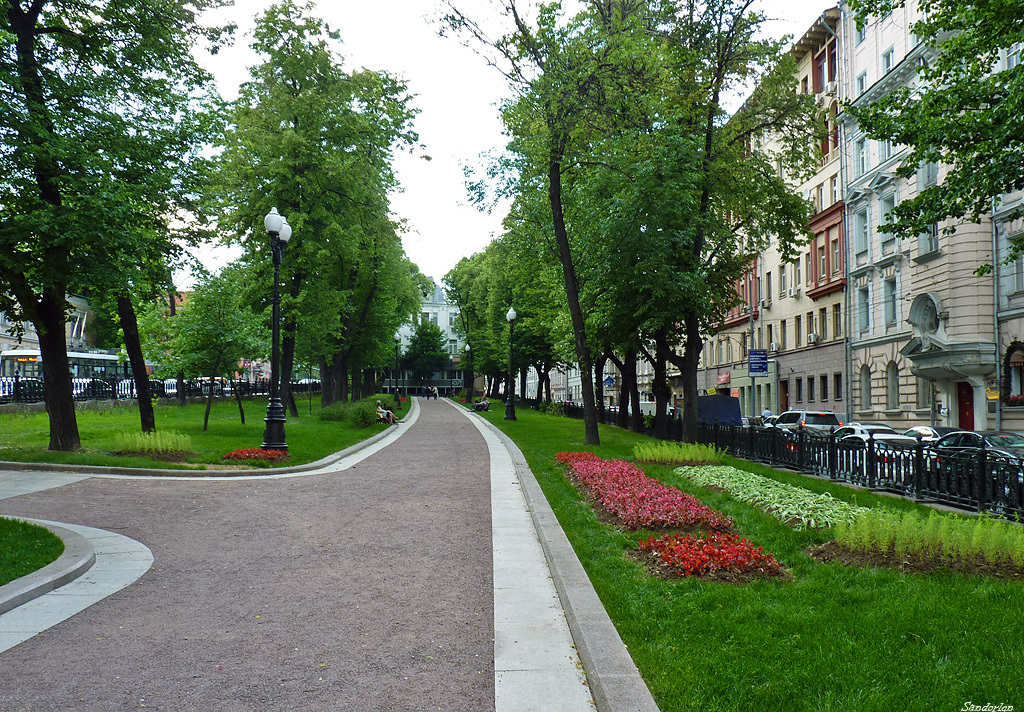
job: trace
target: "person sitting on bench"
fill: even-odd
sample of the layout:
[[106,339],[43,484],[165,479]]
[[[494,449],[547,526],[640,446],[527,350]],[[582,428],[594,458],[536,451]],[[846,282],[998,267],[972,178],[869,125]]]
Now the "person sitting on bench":
[[376,405],[378,418],[378,422],[383,422],[390,425],[395,423],[395,417],[393,412],[389,409],[385,408],[380,400],[377,400]]
[[489,411],[489,403],[486,399],[486,396],[480,400],[474,403],[474,411]]

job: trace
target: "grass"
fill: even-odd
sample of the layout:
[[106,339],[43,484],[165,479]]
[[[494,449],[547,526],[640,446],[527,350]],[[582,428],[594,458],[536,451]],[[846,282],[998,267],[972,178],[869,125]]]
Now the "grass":
[[[157,433],[175,433],[187,438],[192,454],[183,463],[170,462],[144,454],[121,456],[110,454],[120,449],[125,438],[141,432],[138,409],[129,407],[104,410],[78,410],[77,417],[82,447],[80,452],[52,452],[47,449],[49,438],[49,422],[46,413],[0,414],[0,460],[129,467],[181,469],[203,469],[207,466],[221,467],[223,454],[242,448],[259,447],[263,438],[266,404],[264,400],[244,401],[246,424],[241,424],[236,403],[232,400],[220,400],[213,403],[208,430],[203,433],[202,426],[205,403],[196,403],[181,407],[174,405],[156,406]],[[312,416],[303,402],[299,407],[300,418],[287,418],[286,439],[289,446],[289,458],[273,466],[295,465],[312,462],[366,439],[382,426],[359,427],[350,421],[325,421],[318,418],[319,408],[314,402]],[[272,466],[264,462],[252,466]]]
[[63,553],[64,545],[62,540],[44,527],[17,520],[0,517],[0,586],[39,569],[53,562]]
[[[732,710],[825,711],[962,709],[965,702],[1012,704],[1020,699],[1020,671],[1024,662],[1024,585],[943,571],[926,576],[817,563],[804,553],[808,547],[831,539],[830,530],[794,530],[753,506],[689,483],[666,466],[646,466],[646,473],[690,493],[734,520],[737,530],[778,559],[793,575],[792,581],[765,580],[742,586],[687,579],[665,581],[645,575],[641,564],[624,556],[647,531],[629,534],[601,523],[554,461],[558,451],[592,450],[602,457],[628,459],[645,437],[602,425],[600,447],[583,446],[583,423],[521,409],[517,410],[518,421],[505,421],[500,411],[482,414],[516,440],[663,712]],[[894,511],[931,511],[918,505],[726,457],[724,462],[857,505]]]

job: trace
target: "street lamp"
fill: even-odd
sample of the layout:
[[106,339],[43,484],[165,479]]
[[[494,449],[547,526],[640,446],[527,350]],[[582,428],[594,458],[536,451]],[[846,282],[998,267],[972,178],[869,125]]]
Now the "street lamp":
[[463,369],[463,377],[465,378],[467,374],[470,376],[468,386],[467,403],[473,403],[473,375],[470,369],[468,368],[471,348],[468,342],[464,348],[466,356],[466,368]]
[[285,218],[274,208],[266,215],[264,225],[271,238],[271,243],[274,269],[272,313],[272,340],[270,396],[265,420],[266,424],[263,442],[261,448],[287,451],[288,447],[285,440],[285,411],[279,395],[279,330],[280,308],[279,273],[285,245],[291,237],[292,229]]
[[393,376],[393,384],[395,391],[397,404],[396,408],[400,410],[402,408],[401,399],[401,394],[398,388],[399,351],[400,341],[400,337],[396,335],[395,340],[395,368]]
[[507,392],[506,397],[506,409],[505,420],[517,420],[515,412],[515,389],[513,367],[513,323],[517,316],[514,309],[511,305],[505,317],[509,323],[510,332],[509,367]]

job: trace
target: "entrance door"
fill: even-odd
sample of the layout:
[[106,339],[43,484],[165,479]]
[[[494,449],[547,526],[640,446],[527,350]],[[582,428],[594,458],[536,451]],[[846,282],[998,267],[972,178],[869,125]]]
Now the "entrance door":
[[779,380],[779,413],[789,410],[789,384],[788,380]]
[[970,383],[966,382],[957,382],[957,389],[958,411],[958,427],[965,430],[974,430],[974,390]]

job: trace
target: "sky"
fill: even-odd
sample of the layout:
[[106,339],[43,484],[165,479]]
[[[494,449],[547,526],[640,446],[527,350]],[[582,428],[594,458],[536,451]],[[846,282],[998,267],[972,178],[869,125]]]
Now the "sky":
[[[502,209],[484,213],[469,203],[464,169],[484,166],[484,155],[498,153],[506,142],[496,106],[508,94],[504,78],[477,54],[454,39],[439,37],[434,19],[440,15],[439,3],[429,0],[317,0],[315,12],[342,36],[340,52],[349,71],[361,68],[384,70],[405,80],[414,97],[413,104],[420,112],[413,125],[424,148],[413,153],[397,152],[394,166],[403,191],[392,196],[392,213],[407,226],[402,238],[406,253],[422,272],[439,282],[460,259],[480,251],[501,232]],[[234,46],[206,60],[224,98],[235,99],[239,85],[248,78],[248,68],[258,60],[249,48],[253,18],[271,4],[271,0],[235,0],[235,6],[210,13],[205,22],[230,20],[239,24]],[[801,36],[824,10],[835,5],[811,0],[761,0],[761,10],[774,19],[766,28],[772,36]],[[226,248],[206,248],[200,255],[208,267],[218,267],[237,254]],[[483,13],[490,3],[466,0],[465,7]]]

